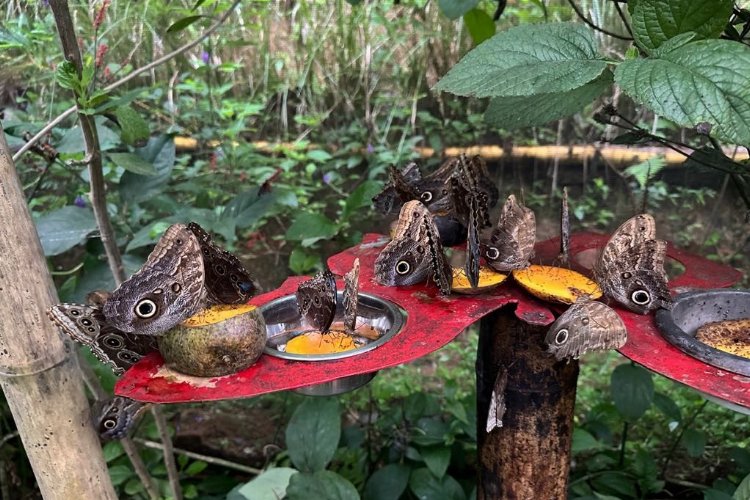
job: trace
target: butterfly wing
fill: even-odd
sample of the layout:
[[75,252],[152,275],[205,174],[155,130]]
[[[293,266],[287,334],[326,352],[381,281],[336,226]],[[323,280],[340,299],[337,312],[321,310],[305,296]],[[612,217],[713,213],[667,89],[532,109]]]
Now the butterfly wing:
[[535,216],[533,211],[516,202],[515,196],[511,194],[507,199],[499,217],[498,222],[488,242],[483,244],[483,255],[489,265],[497,271],[506,272],[527,267],[533,254],[536,234]]
[[210,235],[198,224],[191,222],[186,226],[198,240],[203,257],[205,276],[205,285],[208,302],[215,304],[239,304],[247,302],[257,291],[257,287],[250,275],[236,256],[216,245]]
[[146,355],[157,350],[157,345],[154,337],[130,334],[119,330],[109,324],[98,307],[78,304],[58,304],[48,309],[48,316],[58,327],[75,341],[87,346],[98,359],[104,363],[110,365],[116,375],[120,375]]
[[493,388],[491,396],[490,403],[486,425],[486,432],[488,433],[495,429],[502,427],[503,423],[502,420],[506,411],[506,405],[505,396],[508,380],[508,370],[502,365],[498,372]]
[[336,287],[335,278],[326,265],[323,270],[316,274],[312,279],[302,282],[298,287],[296,294],[299,313],[308,320],[311,325],[322,333],[328,332],[333,321],[336,309]]
[[92,409],[92,419],[95,427],[98,431],[100,436],[103,440],[110,440],[121,439],[129,435],[135,427],[143,413],[149,405],[144,403],[120,396],[115,396],[112,398],[97,402]]
[[576,359],[588,351],[614,349],[622,347],[627,342],[627,331],[622,320],[614,310],[601,302],[584,299],[578,301],[569,307],[551,326],[545,338],[549,353],[554,355],[558,361],[567,358]]
[[[377,211],[383,214],[388,214],[396,212],[400,209],[404,201],[403,198],[407,193],[413,190],[414,184],[421,180],[421,173],[416,162],[411,162],[399,172],[393,165],[389,170],[389,181],[385,188],[378,194],[373,199],[374,206]],[[399,185],[395,182],[394,178],[399,178]],[[404,186],[408,187],[404,191]]]
[[344,275],[345,288],[343,294],[344,318],[344,324],[346,331],[353,332],[356,326],[358,299],[358,288],[360,264],[358,257],[354,262],[353,268],[349,272]]
[[605,246],[594,268],[594,276],[605,294],[627,308],[639,314],[645,314],[660,307],[671,308],[671,299],[668,287],[668,280],[664,267],[666,255],[666,242],[656,239],[655,221],[650,214],[639,214],[626,221],[618,228]]
[[194,234],[184,224],[175,224],[168,229],[159,241],[142,268],[122,284],[110,295],[103,308],[103,313],[109,323],[123,332],[134,332],[144,335],[154,335],[163,333],[194,314],[204,305],[204,284],[205,274],[200,245]]

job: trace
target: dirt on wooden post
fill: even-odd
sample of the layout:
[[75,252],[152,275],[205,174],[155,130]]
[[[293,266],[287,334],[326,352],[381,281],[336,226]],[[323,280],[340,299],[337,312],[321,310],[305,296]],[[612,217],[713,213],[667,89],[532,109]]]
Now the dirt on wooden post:
[[[556,362],[554,357],[546,354],[543,340],[548,328],[529,325],[516,318],[512,307],[505,307],[483,318],[481,322],[476,369],[477,375],[478,457],[479,473],[477,495],[478,500],[512,499],[517,500],[567,498],[568,479],[573,426],[573,417],[578,371],[578,361]],[[495,379],[502,366],[507,370],[507,384],[505,394],[506,409],[501,428],[486,432],[486,422]]]
[[71,347],[62,340],[58,331],[47,318],[45,310],[58,300],[40,243],[2,129],[0,125],[0,247],[0,381],[43,496],[46,500],[61,499],[116,499],[103,456],[98,436],[90,422],[90,413],[82,379]]

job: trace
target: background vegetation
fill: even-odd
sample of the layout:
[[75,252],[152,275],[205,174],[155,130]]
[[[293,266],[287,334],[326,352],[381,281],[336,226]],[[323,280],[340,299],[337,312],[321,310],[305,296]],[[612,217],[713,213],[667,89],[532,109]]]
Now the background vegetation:
[[[109,212],[128,272],[138,268],[163,229],[173,222],[194,220],[211,229],[242,258],[266,290],[277,286],[287,275],[312,272],[324,257],[359,241],[363,232],[384,231],[388,223],[370,211],[370,198],[381,188],[387,167],[420,156],[418,148],[431,148],[436,154],[424,162],[435,166],[444,148],[488,143],[505,146],[582,144],[600,140],[713,145],[703,132],[683,128],[616,90],[572,116],[553,116],[544,127],[493,119],[486,97],[460,97],[430,90],[474,45],[511,26],[581,20],[568,1],[510,1],[496,22],[497,2],[296,2],[280,1],[241,3],[215,33],[195,47],[105,95],[98,90],[197,37],[232,5],[229,1],[139,2],[70,2],[90,78],[83,87],[66,70],[47,2],[6,1],[0,31],[0,103],[3,125],[12,150],[73,104],[73,91],[86,94],[86,108],[94,113],[102,149]],[[474,489],[475,411],[472,379],[476,334],[470,330],[449,346],[413,364],[382,372],[369,386],[336,400],[308,400],[288,393],[216,405],[181,406],[169,409],[177,445],[203,456],[181,454],[178,462],[186,498],[255,498],[264,481],[248,482],[264,468],[266,484],[284,484],[295,470],[311,472],[306,484],[294,479],[286,493],[293,499],[320,488],[333,488],[341,498],[351,498],[352,487],[364,498],[468,498]],[[571,496],[575,498],[730,497],[750,469],[746,417],[704,400],[699,395],[610,355],[589,355],[583,363],[577,404]],[[575,229],[610,230],[645,203],[657,217],[660,235],[692,250],[747,271],[750,248],[742,186],[732,180],[735,173],[667,164],[661,159],[630,165],[611,164],[599,157],[583,164],[503,157],[491,166],[504,192],[523,191],[527,204],[538,212],[540,238],[555,235],[556,198],[562,185],[570,185]],[[114,287],[92,210],[81,129],[73,116],[56,127],[16,163],[63,301],[80,301],[89,290]],[[0,410],[2,491],[35,497],[34,482],[6,404]],[[143,489],[118,443],[104,446],[113,481],[125,497],[144,497]],[[572,4],[589,22],[617,33],[626,33],[616,1],[586,0]],[[593,31],[600,54],[611,60],[635,57],[628,42]],[[167,496],[166,473],[159,450],[144,447],[143,456]],[[625,384],[642,389],[635,407],[612,398],[609,385]],[[605,100],[629,121],[629,136],[606,115],[593,114]],[[296,438],[315,423],[323,434],[313,450]],[[744,44],[748,17],[738,4],[734,31]],[[159,436],[149,419],[137,431],[141,442],[153,443]],[[94,363],[104,383],[111,388],[113,377]],[[734,35],[723,23],[715,34]]]

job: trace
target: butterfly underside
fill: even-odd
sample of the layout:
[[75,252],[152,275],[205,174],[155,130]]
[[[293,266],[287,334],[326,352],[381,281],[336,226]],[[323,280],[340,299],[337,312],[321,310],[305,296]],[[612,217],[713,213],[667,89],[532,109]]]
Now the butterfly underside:
[[570,232],[570,228],[569,207],[568,202],[567,187],[563,187],[563,195],[561,201],[561,212],[560,235],[560,253],[558,258],[563,266],[567,266],[569,262]]
[[572,305],[552,324],[545,338],[545,342],[548,348],[547,352],[554,355],[558,361],[567,358],[577,359],[584,353],[594,350],[601,350],[616,349],[621,347],[627,342],[627,331],[621,318],[612,308],[600,302],[587,299],[581,299]]
[[530,265],[530,260],[533,256],[536,233],[535,215],[533,211],[517,202],[515,196],[511,194],[507,199],[500,214],[497,224],[490,237],[489,241],[482,245],[482,253],[489,266],[500,272],[507,272],[517,269],[522,269]]
[[336,310],[336,287],[335,278],[326,265],[323,270],[317,273],[312,279],[302,282],[298,287],[296,294],[299,312],[311,325],[322,333],[328,332],[333,321]]
[[423,282],[432,277],[444,295],[449,294],[452,281],[452,271],[444,256],[441,240],[430,213],[423,204],[415,200],[407,203],[402,207],[394,237],[378,256],[375,262],[375,277],[378,282],[387,286],[408,286]]
[[358,257],[354,262],[353,267],[349,272],[344,275],[345,288],[343,294],[344,318],[344,326],[346,331],[350,333],[355,331],[356,326],[358,299],[358,293],[359,275],[360,265]]
[[123,283],[110,295],[103,308],[104,315],[112,326],[124,332],[133,332],[143,335],[157,335],[168,330],[194,314],[205,305],[204,286],[205,273],[200,244],[194,234],[184,224],[176,224],[169,227],[157,244],[140,270]]
[[660,307],[671,308],[671,301],[664,264],[666,253],[666,242],[656,239],[655,221],[650,214],[639,214],[626,221],[615,232],[605,246],[594,268],[594,277],[606,295],[636,313],[645,314]]
[[490,404],[486,425],[486,432],[488,433],[495,429],[502,427],[503,423],[502,420],[506,411],[505,393],[508,381],[508,372],[506,368],[501,366],[495,381],[491,395]]
[[144,403],[120,396],[114,396],[113,398],[95,403],[92,409],[92,420],[101,438],[105,440],[121,439],[126,437],[130,434],[137,424],[140,418],[149,405]]
[[205,276],[205,287],[208,304],[239,304],[247,302],[257,291],[257,287],[248,272],[237,257],[231,253],[221,248],[214,243],[212,237],[198,224],[191,222],[187,226],[197,239],[203,256]]
[[90,348],[93,354],[102,362],[111,366],[114,373],[120,375],[147,354],[157,350],[157,343],[154,337],[123,332],[107,322],[99,307],[77,304],[58,304],[48,309],[48,315],[55,324],[74,340]]

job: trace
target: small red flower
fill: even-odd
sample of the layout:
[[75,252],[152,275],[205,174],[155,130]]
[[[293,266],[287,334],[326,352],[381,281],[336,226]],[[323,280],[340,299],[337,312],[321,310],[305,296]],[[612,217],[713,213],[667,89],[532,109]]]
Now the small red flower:
[[108,46],[103,43],[98,46],[95,59],[95,64],[96,68],[100,68],[104,62],[104,58],[108,51]]
[[101,6],[96,12],[94,19],[93,25],[96,30],[100,27],[103,22],[107,10],[111,0],[104,0]]

